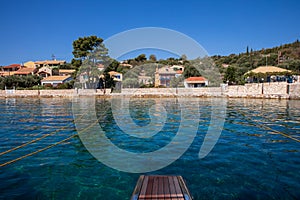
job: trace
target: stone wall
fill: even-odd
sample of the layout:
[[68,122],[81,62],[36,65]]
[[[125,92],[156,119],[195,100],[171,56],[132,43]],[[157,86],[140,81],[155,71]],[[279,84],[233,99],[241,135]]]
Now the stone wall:
[[[64,97],[83,96],[88,96],[103,95],[103,91],[91,89],[84,90],[80,89],[66,89],[64,90],[0,90],[0,97]],[[110,89],[106,90],[107,95],[108,94],[110,93]]]
[[296,83],[298,84],[290,84],[288,89],[289,93],[291,99],[300,99],[300,83]]
[[217,96],[222,96],[221,89],[220,87],[211,88],[209,87],[205,87],[201,88],[134,88],[130,89],[126,88],[127,89],[122,89],[122,93],[118,94],[119,93],[115,93],[112,95],[138,96],[143,97],[150,96],[148,97],[155,96],[193,96],[197,97],[204,96],[210,97]]
[[224,94],[229,97],[239,97],[258,98],[290,98],[291,96],[296,97],[300,97],[299,94],[299,87],[300,87],[299,83],[289,84],[285,82],[276,82],[272,83],[263,83],[249,84],[234,86],[229,86],[225,89]]
[[100,90],[89,89],[89,90],[76,89],[62,90],[5,90],[0,90],[0,97],[62,97],[85,96],[126,96],[149,97],[172,97],[176,96],[187,97],[224,97],[235,98],[239,97],[246,98],[265,98],[300,99],[300,83],[296,83],[290,84],[282,82],[283,83],[267,83],[249,84],[234,86],[230,86],[224,85],[221,87],[213,87],[191,88],[131,88],[133,89],[123,88],[121,93],[116,93],[110,94],[110,89],[107,89],[105,94]]

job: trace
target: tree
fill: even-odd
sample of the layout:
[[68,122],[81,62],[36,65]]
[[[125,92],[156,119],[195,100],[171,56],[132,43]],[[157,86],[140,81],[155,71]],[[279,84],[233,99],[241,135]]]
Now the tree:
[[182,56],[181,54],[180,60],[185,61],[187,60],[187,57],[184,53]]
[[96,65],[98,63],[107,64],[111,61],[108,55],[108,50],[103,43],[103,39],[96,36],[91,36],[87,37],[83,37],[82,39],[80,36],[77,40],[73,41],[73,54],[75,59],[72,59],[72,65],[76,67],[77,70],[80,66],[81,66],[83,61],[87,59],[88,59]]
[[224,81],[228,82],[228,84],[235,84],[237,80],[237,72],[236,68],[229,66],[231,67],[228,67],[225,73],[224,77]]
[[95,47],[93,51],[89,54],[89,58],[92,62],[96,64],[96,63],[100,63],[104,65],[108,65],[113,61],[108,55],[108,49],[103,45],[105,44],[101,43],[99,45]]
[[109,66],[105,68],[104,73],[107,73],[111,71],[117,71],[118,68],[120,64],[117,60],[113,60],[109,65]]
[[91,52],[103,42],[103,39],[96,36],[91,36],[87,37],[83,37],[82,39],[80,36],[77,40],[73,41],[73,52],[72,52],[75,58],[78,58],[82,60],[86,59]]
[[149,57],[149,60],[153,62],[156,62],[157,60],[156,56],[153,54],[152,53]]
[[64,64],[59,66],[59,69],[74,69],[75,68],[74,65],[73,65],[70,63],[66,63]]
[[35,75],[31,75],[20,77],[22,76],[17,76],[13,75],[15,76],[0,77],[0,89],[5,89],[5,85],[8,88],[14,88],[12,87],[21,88],[31,88],[40,84],[41,79],[39,76]]
[[175,77],[171,79],[170,84],[170,86],[174,88],[177,87],[183,87],[183,85],[184,77],[182,76],[178,76],[180,77]]
[[71,65],[76,69],[78,69],[82,64],[82,60],[75,59],[73,58],[71,62]]
[[114,82],[112,77],[110,77],[109,72],[112,71],[117,71],[118,68],[120,64],[118,61],[115,60],[114,59],[104,71],[105,81],[105,86],[108,88],[112,87],[113,85],[114,87]]
[[194,77],[198,77],[202,75],[200,73],[195,67],[191,66],[186,66],[184,72],[183,71],[183,75],[185,78]]
[[96,88],[98,81],[100,73],[97,66],[100,64],[107,66],[112,61],[108,55],[108,50],[103,43],[103,39],[96,36],[90,36],[88,37],[79,38],[73,42],[73,54],[75,59],[72,60],[72,63],[77,69],[82,81],[87,88]]
[[134,59],[138,62],[143,62],[147,60],[146,55],[144,54],[140,54],[139,56]]
[[128,78],[124,80],[123,83],[123,87],[128,88],[138,88],[140,84],[139,83],[138,79],[136,78]]

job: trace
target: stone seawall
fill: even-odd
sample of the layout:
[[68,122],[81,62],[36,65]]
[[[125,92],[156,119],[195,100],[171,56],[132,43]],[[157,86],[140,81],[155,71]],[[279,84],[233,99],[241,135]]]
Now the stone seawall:
[[177,96],[184,97],[218,97],[241,98],[267,98],[290,99],[300,99],[300,83],[296,83],[290,84],[282,82],[284,83],[267,83],[249,84],[234,86],[230,86],[224,85],[221,87],[213,87],[191,88],[131,88],[133,89],[123,88],[121,93],[115,93],[111,94],[109,89],[106,90],[106,94],[103,94],[103,91],[91,89],[84,90],[80,89],[58,90],[0,90],[0,97],[4,98],[15,97],[68,97],[70,98],[74,96],[104,96],[108,97],[113,95],[114,96],[125,96],[148,97],[173,97]]
[[300,84],[298,83],[289,84],[284,82],[276,82],[272,83],[267,83],[249,84],[234,86],[230,86],[225,89],[224,94],[229,97],[245,97],[252,98],[250,97],[257,98],[281,98],[285,99],[294,98],[300,98]]
[[179,96],[186,97],[190,96],[199,97],[219,97],[223,96],[222,92],[220,87],[205,87],[201,88],[134,88],[130,89],[126,88],[127,89],[122,89],[122,93],[116,93],[112,94],[115,96],[119,95],[124,96],[128,96],[147,97],[152,97],[150,96],[157,97],[168,97]]
[[[103,92],[99,90],[91,89],[84,89],[86,90],[78,89],[65,89],[61,90],[0,90],[0,97],[47,97],[65,97],[84,96],[88,96],[103,95]],[[107,91],[106,89],[106,94],[110,95],[110,89],[108,89]]]

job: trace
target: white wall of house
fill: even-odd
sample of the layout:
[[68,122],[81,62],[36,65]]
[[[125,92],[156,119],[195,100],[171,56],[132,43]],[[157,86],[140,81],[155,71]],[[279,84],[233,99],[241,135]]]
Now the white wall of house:
[[41,84],[41,85],[45,85],[50,84],[55,87],[60,84],[66,83],[67,82],[71,80],[72,78],[71,77],[69,78],[64,80],[50,81],[43,81],[42,79]]
[[205,83],[187,83],[185,80],[184,83],[185,88],[195,88],[208,86],[208,80],[206,80]]
[[64,82],[62,81],[42,81],[41,83],[42,85],[46,85],[50,84],[55,87],[56,86],[59,84],[62,84]]

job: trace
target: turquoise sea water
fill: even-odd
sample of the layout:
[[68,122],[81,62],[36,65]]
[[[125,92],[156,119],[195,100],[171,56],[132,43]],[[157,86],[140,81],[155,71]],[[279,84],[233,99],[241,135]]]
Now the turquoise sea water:
[[[202,99],[189,98],[184,100],[192,107],[199,106],[200,112],[198,130],[193,142],[186,152],[177,160],[169,166],[147,174],[165,174],[182,175],[186,181],[187,185],[195,199],[300,199],[300,143],[285,136],[300,140],[300,101],[248,99],[228,99],[226,107],[226,117],[221,136],[211,152],[203,159],[198,159],[198,154],[211,121],[213,106],[210,99],[206,98]],[[0,168],[0,199],[129,199],[140,174],[122,172],[108,167],[97,160],[88,152],[78,136],[49,149],[16,162]],[[77,133],[74,123],[71,99],[49,98],[27,98],[12,99],[0,99],[0,153],[50,133],[54,134],[37,142],[0,156],[0,164],[7,162],[45,147]],[[122,132],[115,120],[112,112],[110,99],[97,99],[95,108],[100,125],[106,132],[106,136],[117,146],[128,151],[144,153],[154,151],[167,145],[175,137],[181,122],[181,112],[175,99],[132,99],[130,105],[130,115],[136,124],[144,126],[150,123],[149,108],[158,102],[163,104],[167,113],[167,118],[162,130],[151,138],[136,138]],[[85,101],[84,97],[77,101]],[[158,116],[162,110],[157,110]],[[122,115],[122,106],[119,111]]]

